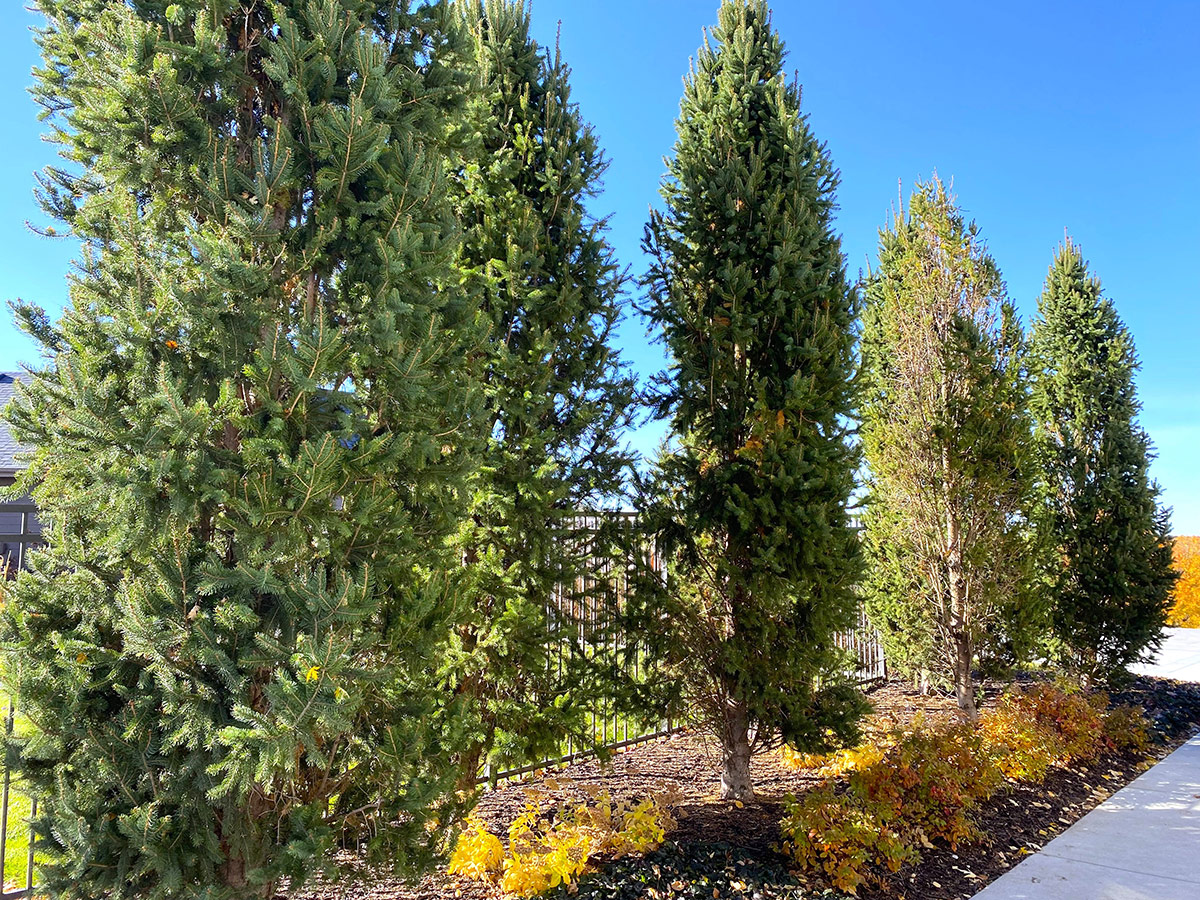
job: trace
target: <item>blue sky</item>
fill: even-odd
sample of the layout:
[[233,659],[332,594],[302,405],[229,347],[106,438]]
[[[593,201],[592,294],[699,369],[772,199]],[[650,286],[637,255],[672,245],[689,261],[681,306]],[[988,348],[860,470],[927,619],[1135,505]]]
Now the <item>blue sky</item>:
[[[936,172],[953,183],[961,204],[978,221],[1022,314],[1030,317],[1055,247],[1069,228],[1135,336],[1142,361],[1139,383],[1145,424],[1159,451],[1153,470],[1174,510],[1175,533],[1200,534],[1200,77],[1200,3],[1030,2],[777,2],[774,17],[804,88],[804,106],[842,173],[838,222],[852,274],[867,265],[890,205],[919,178]],[[688,62],[715,16],[717,0],[534,0],[535,34],[551,46],[561,20],[561,49],[573,69],[574,95],[612,160],[604,190],[592,212],[611,215],[611,238],[621,261],[638,274],[645,264],[638,243],[674,136],[673,123]],[[27,30],[35,16],[10,12],[0,34],[0,120],[6,128],[4,167],[0,174],[0,298],[20,297],[61,309],[72,246],[29,233],[23,222],[40,218],[32,198],[33,172],[51,160],[52,148],[40,142],[35,108],[25,92],[37,54]],[[625,356],[642,375],[656,371],[663,358],[634,321],[618,335]],[[11,369],[34,353],[6,316],[0,322],[0,368]],[[657,432],[648,428],[635,439],[644,450],[652,447]]]

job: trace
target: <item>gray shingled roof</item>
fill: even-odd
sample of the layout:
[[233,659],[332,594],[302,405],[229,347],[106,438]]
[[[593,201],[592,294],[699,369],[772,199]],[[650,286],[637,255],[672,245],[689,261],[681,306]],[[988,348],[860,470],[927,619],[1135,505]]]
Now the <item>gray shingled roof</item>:
[[[28,448],[20,444],[14,439],[6,422],[0,420],[0,477],[13,475],[26,468],[26,462],[16,457],[17,453],[25,452]],[[11,400],[15,393],[14,383],[22,378],[23,372],[0,372],[0,411]]]

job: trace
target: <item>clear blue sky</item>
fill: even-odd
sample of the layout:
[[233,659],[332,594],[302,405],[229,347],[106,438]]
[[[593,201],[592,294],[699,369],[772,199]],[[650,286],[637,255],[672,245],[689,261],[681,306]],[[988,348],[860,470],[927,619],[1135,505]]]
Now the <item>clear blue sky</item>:
[[[1200,534],[1200,76],[1200,2],[1027,2],[776,2],[774,16],[804,87],[804,106],[842,173],[839,224],[852,273],[865,266],[899,186],[935,172],[953,181],[962,206],[978,221],[1021,312],[1030,317],[1055,246],[1069,228],[1135,336],[1143,364],[1139,382],[1146,426],[1159,451],[1152,473],[1163,483],[1177,534]],[[574,94],[612,161],[595,213],[612,213],[612,239],[621,260],[637,274],[644,266],[639,244],[648,204],[654,203],[688,61],[715,15],[717,0],[534,0],[535,33],[551,46],[561,20],[561,47],[574,72]],[[52,158],[26,91],[36,54],[27,29],[36,17],[13,11],[6,17],[0,42],[0,114],[7,135],[0,186],[0,260],[4,298],[20,296],[60,310],[72,247],[31,234],[23,221],[39,217],[31,196],[32,173]],[[662,363],[660,349],[649,346],[640,325],[631,322],[619,334],[625,356],[645,375]],[[0,369],[32,359],[32,348],[5,317],[0,323]],[[635,441],[645,449],[654,442],[653,429]]]

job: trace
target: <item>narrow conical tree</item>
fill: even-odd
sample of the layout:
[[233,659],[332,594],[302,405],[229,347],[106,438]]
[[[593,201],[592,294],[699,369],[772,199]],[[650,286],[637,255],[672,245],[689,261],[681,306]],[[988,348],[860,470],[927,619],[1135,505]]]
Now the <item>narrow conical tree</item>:
[[666,209],[652,215],[645,242],[651,256],[649,317],[662,329],[672,368],[661,380],[658,404],[670,416],[675,436],[656,463],[663,546],[674,552],[671,584],[659,615],[660,656],[721,743],[723,798],[752,797],[751,752],[781,740],[806,749],[852,734],[862,701],[842,676],[832,634],[854,622],[860,554],[847,508],[858,458],[849,435],[852,395],[855,298],[832,222],[838,173],[799,110],[800,90],[783,75],[784,49],[764,2],[725,1],[685,84],[676,143],[662,191]]
[[1086,678],[1108,678],[1153,655],[1161,640],[1174,579],[1168,511],[1158,503],[1159,489],[1147,474],[1152,454],[1149,438],[1136,420],[1140,408],[1133,379],[1138,365],[1133,339],[1110,300],[1103,296],[1099,279],[1089,273],[1078,246],[1068,241],[1058,250],[1041,295],[1031,341],[1032,368],[1035,374],[1032,399],[1040,462],[1040,525],[1049,554],[1054,627],[1062,660]]
[[485,363],[485,427],[489,437],[473,492],[472,515],[461,537],[469,578],[469,619],[459,628],[453,685],[476,715],[474,739],[462,757],[464,787],[474,782],[484,761],[496,767],[533,761],[558,752],[568,735],[586,744],[593,740],[587,714],[605,691],[579,641],[606,642],[598,629],[581,630],[584,618],[605,623],[613,542],[609,527],[584,536],[580,516],[617,502],[629,462],[622,438],[632,410],[633,385],[609,342],[619,315],[623,281],[605,237],[606,222],[588,214],[606,164],[594,134],[570,98],[569,71],[558,52],[549,53],[531,38],[529,9],[518,0],[463,0],[455,5],[456,23],[468,36],[478,96],[478,140],[461,161],[455,197],[465,236],[460,260],[468,286],[491,327]]
[[943,184],[936,179],[915,189],[908,210],[898,210],[894,222],[881,232],[879,266],[868,282],[863,334],[863,444],[870,475],[866,523],[869,568],[867,613],[884,634],[888,657],[921,674],[944,678],[953,685],[961,709],[976,716],[972,671],[984,640],[995,640],[1002,624],[1017,622],[1028,579],[1024,548],[1029,490],[1028,463],[1030,431],[1021,366],[1022,336],[999,272],[972,223],[967,223]]
[[55,324],[38,308],[18,305],[18,318],[45,355],[10,414],[17,435],[35,448],[25,482],[40,505],[48,543],[6,593],[0,629],[4,683],[33,727],[7,748],[17,775],[38,798],[39,889],[55,897],[272,897],[281,876],[300,880],[318,864],[334,837],[390,840],[387,857],[440,839],[455,775],[438,723],[451,727],[435,677],[455,609],[437,573],[448,571],[448,540],[462,520],[471,446],[473,321],[453,270],[454,228],[435,147],[458,78],[428,61],[441,38],[426,12],[361,0],[195,3],[41,0],[43,65],[35,88],[68,164],[43,176],[45,206],[84,244],[66,312]]

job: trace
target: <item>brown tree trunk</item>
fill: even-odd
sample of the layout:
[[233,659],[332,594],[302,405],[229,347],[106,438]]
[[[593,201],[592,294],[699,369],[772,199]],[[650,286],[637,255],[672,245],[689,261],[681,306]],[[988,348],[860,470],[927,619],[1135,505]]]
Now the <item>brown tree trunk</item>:
[[218,871],[218,877],[222,885],[231,889],[232,895],[240,900],[269,900],[276,894],[276,885],[273,881],[253,887],[248,879],[248,862],[240,853],[236,853],[223,843],[222,849],[225,854],[225,858]]
[[475,742],[471,747],[461,753],[458,760],[459,772],[456,784],[457,791],[465,795],[470,795],[477,789],[480,765],[483,753],[483,745]]
[[750,773],[750,762],[749,717],[747,705],[743,700],[726,702],[722,732],[722,756],[723,770],[721,780],[721,799],[746,801],[754,799],[754,791]]
[[966,714],[972,723],[976,723],[980,720],[975,702],[971,671],[973,654],[969,636],[965,631],[959,631],[954,636],[954,687],[959,708]]
[[247,885],[245,860],[240,857],[226,857],[219,870],[219,874],[222,884],[240,893],[245,891]]
[[952,513],[947,514],[947,577],[949,594],[950,632],[952,643],[954,688],[959,708],[966,714],[972,723],[978,723],[979,717],[975,701],[971,674],[973,658],[973,650],[970,632],[970,610],[961,534],[956,516]]

